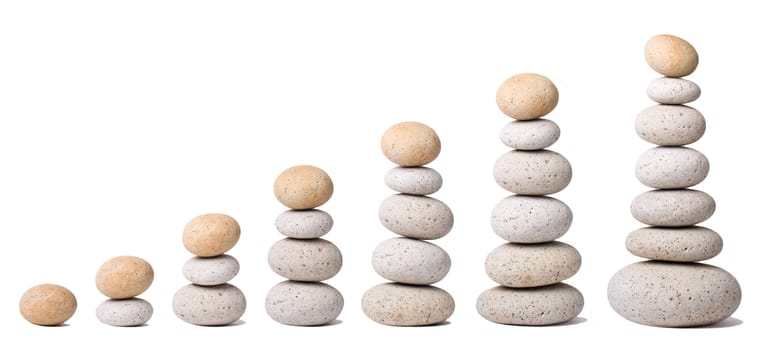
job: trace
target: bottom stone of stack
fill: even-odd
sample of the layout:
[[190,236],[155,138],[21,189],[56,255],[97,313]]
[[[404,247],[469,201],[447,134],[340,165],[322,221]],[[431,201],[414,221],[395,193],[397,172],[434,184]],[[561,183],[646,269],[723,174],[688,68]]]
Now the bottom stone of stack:
[[373,287],[366,291],[362,298],[362,310],[370,319],[383,325],[396,326],[423,326],[439,324],[445,321],[454,313],[455,303],[451,295],[446,291],[434,286],[410,285],[398,283],[385,283]]
[[195,325],[208,326],[218,326],[227,325],[239,320],[246,310],[246,298],[240,289],[233,285],[229,284],[225,284],[213,286],[202,286],[190,284],[178,290],[174,296],[172,304],[174,313],[182,320]]
[[302,326],[315,326],[329,324],[339,316],[344,306],[344,298],[338,290],[328,284],[319,282],[301,282],[288,280],[277,284],[267,294],[265,305],[266,313],[274,320],[285,325]]
[[477,310],[480,315],[491,322],[514,325],[539,326],[559,324],[572,320],[582,311],[584,304],[584,298],[580,291],[574,287],[564,283],[558,283],[550,285],[530,288],[512,288],[499,286],[486,290],[478,297],[476,305]]
[[102,323],[113,326],[124,327],[132,327],[144,325],[153,316],[153,307],[148,301],[138,298],[131,298],[127,299],[109,299],[101,303],[96,310],[96,316]]

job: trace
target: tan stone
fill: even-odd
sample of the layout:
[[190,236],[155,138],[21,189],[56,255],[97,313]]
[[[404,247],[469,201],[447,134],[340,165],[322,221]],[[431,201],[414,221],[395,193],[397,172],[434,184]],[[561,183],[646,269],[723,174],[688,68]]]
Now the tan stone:
[[518,120],[530,120],[539,118],[548,114],[555,108],[558,102],[559,96],[557,88],[551,80],[544,76],[534,73],[522,73],[511,77],[504,81],[497,90],[496,97],[496,102],[501,111],[508,116]]
[[309,165],[297,165],[289,168],[282,172],[277,178],[274,184],[274,193],[277,199],[284,205],[292,209],[298,210],[311,209],[321,206],[329,200],[333,193],[333,183],[328,174],[321,169],[317,167]]
[[439,138],[435,131],[427,125],[417,122],[401,122],[390,127],[383,135],[381,142],[381,147],[383,152],[386,157],[397,165],[409,167],[416,166],[421,166],[429,163],[436,159],[440,152],[441,148],[441,143]]
[[77,302],[73,293],[65,287],[53,284],[42,284],[31,288],[22,295],[19,305],[19,309],[22,316],[29,322],[37,325],[48,326],[60,325],[68,320],[75,313],[77,306]]
[[239,224],[234,218],[224,214],[204,214],[194,218],[188,222],[183,231],[183,243],[187,250],[198,256],[205,257],[217,256],[223,254],[232,248],[238,242],[241,231]]
[[650,38],[646,44],[644,50],[645,59],[649,66],[655,71],[665,76],[677,78],[687,76],[694,72],[698,64],[699,59],[697,51],[690,43],[683,39],[673,35],[661,34]]
[[99,291],[106,296],[113,299],[124,299],[136,297],[148,289],[152,284],[154,277],[154,272],[150,264],[146,261],[140,258],[132,256],[120,256],[111,259],[102,264],[96,275],[96,285]]

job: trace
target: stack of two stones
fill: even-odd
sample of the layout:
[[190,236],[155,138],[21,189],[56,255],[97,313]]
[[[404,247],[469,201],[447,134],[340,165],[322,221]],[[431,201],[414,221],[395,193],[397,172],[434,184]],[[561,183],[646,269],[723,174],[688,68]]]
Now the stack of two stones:
[[151,317],[153,313],[153,306],[147,301],[137,297],[150,287],[154,278],[154,270],[148,262],[135,256],[120,256],[111,259],[102,264],[96,275],[96,286],[101,293],[110,298],[99,305],[96,310],[97,317],[102,323],[113,326],[131,327],[144,325]]

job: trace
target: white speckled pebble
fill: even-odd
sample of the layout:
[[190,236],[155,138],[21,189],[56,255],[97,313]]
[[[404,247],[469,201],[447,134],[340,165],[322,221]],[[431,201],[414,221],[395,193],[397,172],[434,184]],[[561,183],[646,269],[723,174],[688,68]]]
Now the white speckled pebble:
[[185,278],[194,284],[207,286],[223,284],[228,282],[238,274],[240,267],[239,262],[232,256],[224,254],[216,257],[191,257],[183,266],[182,271]]
[[584,304],[584,299],[579,290],[565,283],[557,283],[552,285],[532,288],[510,288],[499,286],[484,291],[478,298],[476,307],[480,315],[492,322],[504,324],[532,326],[540,326],[558,324],[572,320],[582,311]]
[[285,281],[277,284],[268,292],[265,303],[266,312],[272,319],[282,324],[297,326],[315,326],[327,324],[335,320],[343,310],[344,304],[344,298],[338,290],[326,283]]
[[450,232],[454,223],[453,213],[447,205],[440,201],[431,197],[400,194],[396,194],[384,199],[379,208],[379,218],[383,226],[393,232],[402,236],[419,239],[430,240],[441,238]]
[[692,102],[699,98],[701,91],[700,87],[692,81],[680,78],[660,77],[650,82],[647,91],[648,97],[655,102],[662,104],[678,105]]
[[701,113],[691,107],[680,105],[655,105],[645,109],[638,114],[635,121],[635,130],[639,137],[648,142],[662,146],[678,146],[687,145],[697,141],[704,135],[706,128],[706,124],[705,119]]
[[102,323],[113,326],[126,327],[131,327],[143,325],[152,317],[153,311],[152,305],[146,300],[138,298],[130,298],[128,299],[109,299],[101,303],[96,310],[96,316]]
[[436,170],[426,167],[396,167],[389,170],[385,176],[384,183],[392,190],[406,194],[419,195],[429,195],[438,191],[442,185],[442,177]]
[[246,299],[241,290],[230,284],[226,284],[214,286],[200,286],[191,284],[185,286],[178,290],[174,296],[172,303],[173,310],[177,317],[186,322],[197,325],[208,326],[216,326],[227,325],[239,320],[246,310]]
[[490,252],[485,261],[485,269],[488,276],[496,282],[504,286],[516,288],[523,288],[550,285],[574,276],[581,266],[581,257],[578,251],[572,246],[562,242],[555,241],[551,242],[530,245],[509,243],[501,245]]
[[503,188],[514,193],[524,195],[546,195],[556,193],[562,190],[570,183],[572,176],[571,165],[565,157],[555,152],[546,150],[538,151],[511,151],[504,154],[497,159],[494,166],[494,179]]
[[569,229],[573,219],[573,214],[571,210],[565,203],[552,197],[540,196],[525,196],[513,195],[502,200],[494,207],[491,217],[491,225],[494,232],[502,238],[512,243],[538,243],[552,241],[564,235]]
[[631,213],[634,218],[644,224],[654,226],[677,227],[696,225],[706,220],[712,216],[716,207],[714,199],[704,192],[696,190],[681,189],[679,190],[656,190],[645,192],[635,197],[631,204]]
[[547,119],[535,119],[524,121],[513,121],[508,123],[501,131],[499,136],[501,141],[509,147],[520,150],[540,150],[548,147],[554,144],[560,138],[560,127],[554,122]]
[[375,286],[365,292],[362,298],[362,310],[370,319],[381,324],[392,326],[422,326],[439,324],[445,321],[453,314],[455,307],[454,299],[448,292],[433,286],[417,286],[395,283],[386,283]]
[[311,209],[309,210],[288,210],[280,214],[275,221],[275,225],[278,232],[287,237],[299,239],[312,239],[321,237],[328,233],[333,226],[333,219],[328,213],[318,209]]
[[332,242],[322,239],[313,239],[309,240],[286,238],[273,244],[269,251],[267,260],[272,270],[284,278],[297,281],[314,282],[326,280],[333,277],[340,271],[343,262],[340,250]]
[[632,232],[627,236],[626,247],[632,254],[649,259],[682,262],[693,262],[706,260],[717,256],[723,248],[723,241],[720,235],[714,231],[704,227],[692,226],[691,227],[673,228],[649,227],[639,229]]
[[409,238],[393,238],[381,242],[375,249],[372,256],[372,264],[375,271],[384,278],[396,282],[419,285],[433,284],[443,279],[449,271],[451,266],[451,261],[448,253],[435,244]]
[[610,305],[615,311],[628,320],[645,325],[667,327],[685,327],[709,325],[728,318],[738,308],[742,296],[740,286],[735,277],[723,269],[710,265],[695,263],[678,263],[654,261],[645,261],[628,265],[615,274],[610,281],[607,294]]
[[706,178],[710,167],[708,159],[700,152],[694,149],[685,147],[670,147],[660,146],[645,151],[640,157],[636,164],[635,173],[638,180],[643,184],[650,187],[661,189],[680,189],[694,186],[700,183]]

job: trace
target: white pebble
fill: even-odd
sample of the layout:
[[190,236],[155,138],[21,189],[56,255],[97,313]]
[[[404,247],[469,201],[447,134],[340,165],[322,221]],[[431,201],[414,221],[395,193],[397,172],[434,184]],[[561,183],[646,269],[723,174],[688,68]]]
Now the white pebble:
[[576,288],[564,283],[557,283],[552,285],[533,288],[511,288],[500,286],[484,291],[478,298],[476,305],[478,313],[486,319],[492,322],[504,324],[531,326],[540,326],[558,324],[572,320],[582,311],[584,304],[583,295]]
[[681,189],[679,190],[656,190],[645,192],[635,197],[631,204],[631,213],[635,219],[644,224],[654,226],[677,227],[696,225],[706,220],[712,216],[716,207],[714,199],[704,192],[696,190]]
[[341,251],[332,242],[322,239],[298,239],[286,238],[274,243],[270,248],[267,259],[269,265],[274,272],[287,279],[296,281],[315,282],[326,280],[332,278],[340,271],[343,261]]
[[275,225],[278,232],[287,237],[299,239],[312,239],[321,237],[328,233],[333,226],[333,219],[328,213],[318,209],[310,209],[308,210],[288,210],[280,214],[275,221]]
[[541,244],[520,244],[508,243],[499,246],[489,253],[485,261],[485,269],[488,276],[494,281],[504,286],[518,288],[536,287],[554,284],[574,276],[581,266],[581,257],[578,251],[572,246],[562,242],[555,241]]
[[274,286],[267,294],[265,304],[266,313],[274,320],[282,324],[297,326],[315,326],[329,324],[337,318],[343,309],[344,305],[344,298],[338,290],[328,284],[317,282],[306,282],[284,281]]
[[640,157],[636,164],[635,173],[638,180],[643,184],[649,187],[660,189],[680,189],[694,186],[700,183],[706,178],[710,167],[708,159],[700,152],[694,149],[685,147],[670,147],[660,146],[645,151]]
[[701,91],[700,87],[692,81],[680,78],[660,77],[650,82],[647,91],[648,97],[656,103],[674,105],[679,105],[692,102],[699,98]]
[[382,277],[395,282],[419,285],[433,284],[443,279],[449,271],[451,266],[451,261],[448,253],[435,244],[410,238],[392,238],[382,242],[374,249],[372,257],[372,264],[375,271]]
[[554,122],[547,119],[535,119],[524,121],[513,121],[508,123],[501,131],[499,136],[501,141],[509,147],[519,150],[540,150],[548,147],[554,144],[560,138],[560,127]]
[[185,278],[194,284],[207,286],[223,284],[228,282],[234,278],[238,273],[240,268],[239,262],[232,256],[224,254],[214,257],[191,257],[183,266],[182,271]]
[[397,194],[384,199],[380,206],[378,214],[382,225],[391,231],[402,236],[418,239],[431,240],[440,238],[449,233],[453,226],[454,218],[451,210],[445,203],[430,197],[401,194]]
[[572,176],[571,165],[565,157],[555,152],[547,150],[538,151],[510,151],[499,157],[494,166],[494,179],[503,188],[514,193],[524,195],[546,195],[556,193],[564,189],[570,183]]
[[400,193],[416,195],[429,195],[438,191],[442,185],[442,177],[436,170],[426,167],[396,167],[391,169],[386,173],[384,181],[389,188]]
[[392,326],[417,326],[434,325],[444,322],[453,314],[455,307],[454,299],[448,292],[433,286],[418,286],[395,283],[386,283],[375,286],[366,291],[362,298],[362,310],[370,319],[381,324]]
[[681,105],[655,105],[645,109],[638,114],[635,120],[635,130],[639,137],[648,142],[662,146],[678,146],[687,145],[695,142],[701,138],[704,134],[706,129],[706,124],[705,119],[700,112],[690,107]]
[[142,325],[149,321],[153,314],[153,307],[148,301],[138,298],[130,298],[128,299],[109,299],[101,303],[96,310],[96,316],[102,323],[113,326],[124,327],[132,327]]
[[208,326],[214,326],[227,325],[239,320],[246,310],[246,299],[241,290],[230,284],[226,284],[214,286],[201,286],[190,284],[179,289],[174,296],[172,303],[173,310],[177,317],[186,322],[197,325]]

